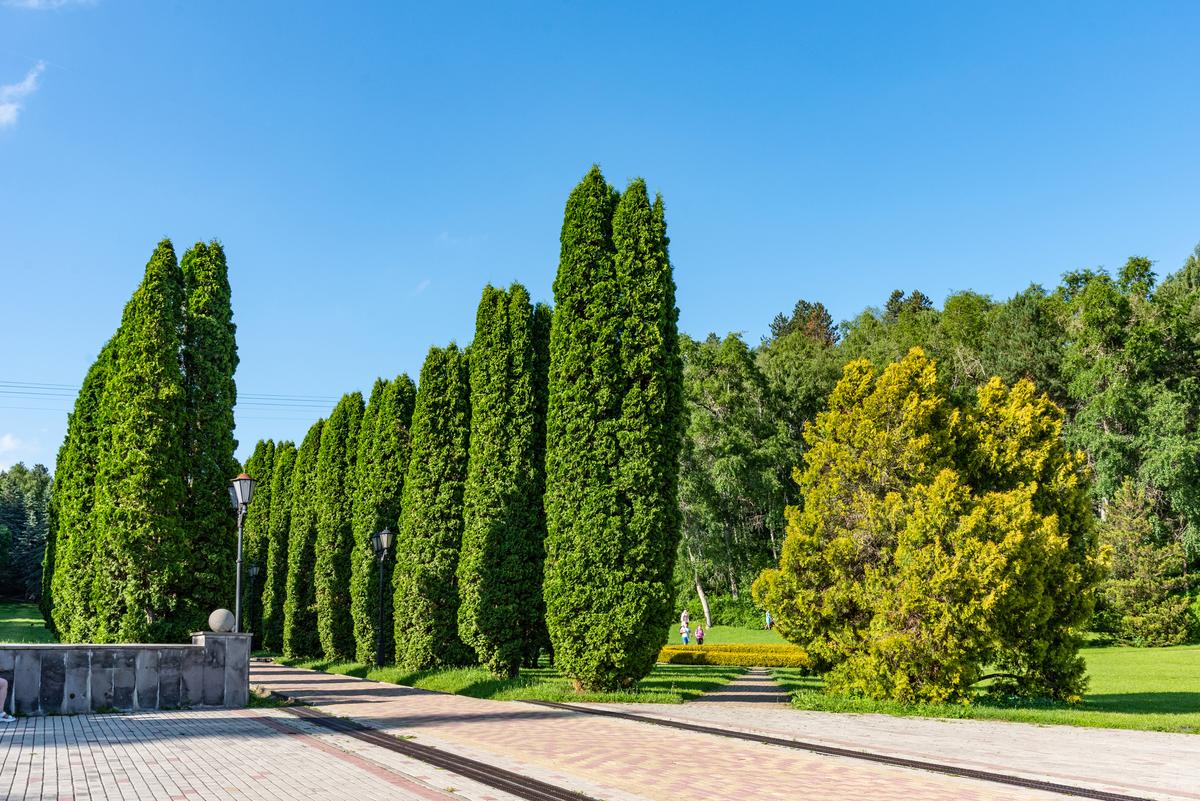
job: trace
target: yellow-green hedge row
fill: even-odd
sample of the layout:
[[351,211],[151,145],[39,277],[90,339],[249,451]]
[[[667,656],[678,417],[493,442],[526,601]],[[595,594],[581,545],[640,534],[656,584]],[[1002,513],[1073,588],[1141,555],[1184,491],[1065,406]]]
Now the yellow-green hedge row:
[[755,667],[774,667],[807,668],[811,666],[811,661],[805,650],[793,645],[748,645],[692,646],[667,646],[660,651],[658,662],[667,664],[720,665]]

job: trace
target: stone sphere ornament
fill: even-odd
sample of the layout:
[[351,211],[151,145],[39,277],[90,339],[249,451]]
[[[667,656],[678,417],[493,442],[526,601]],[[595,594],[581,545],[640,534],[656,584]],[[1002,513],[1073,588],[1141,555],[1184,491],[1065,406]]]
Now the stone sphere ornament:
[[210,613],[208,620],[209,627],[213,632],[220,633],[232,632],[234,627],[235,621],[233,613],[228,610],[223,608],[219,608]]

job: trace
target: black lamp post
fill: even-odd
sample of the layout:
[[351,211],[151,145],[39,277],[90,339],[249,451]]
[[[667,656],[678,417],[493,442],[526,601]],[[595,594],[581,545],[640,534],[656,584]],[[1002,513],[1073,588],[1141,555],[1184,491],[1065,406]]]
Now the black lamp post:
[[371,534],[371,543],[373,551],[379,559],[379,590],[378,619],[376,637],[376,666],[382,666],[382,641],[384,594],[384,567],[393,539],[393,533],[386,526],[383,531]]
[[[255,592],[255,580],[260,571],[258,564],[254,563],[250,563],[246,569],[250,579],[247,617],[250,622],[249,624],[253,629],[253,603]],[[253,641],[251,649],[253,651]],[[252,636],[253,638],[253,631],[251,631]]]
[[240,633],[241,588],[241,577],[244,523],[248,504],[252,498],[256,482],[247,474],[243,472],[230,482],[230,500],[238,515],[238,536],[237,545],[235,614],[234,633]]

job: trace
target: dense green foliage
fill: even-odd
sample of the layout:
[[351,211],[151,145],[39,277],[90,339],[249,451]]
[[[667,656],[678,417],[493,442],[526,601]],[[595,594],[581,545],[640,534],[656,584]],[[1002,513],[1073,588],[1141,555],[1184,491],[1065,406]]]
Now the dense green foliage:
[[1128,478],[1108,504],[1106,517],[1100,526],[1100,536],[1109,568],[1109,576],[1104,585],[1095,628],[1112,633],[1121,640],[1140,645],[1174,645],[1183,643],[1192,635],[1196,622],[1191,613],[1184,549],[1180,541],[1164,538],[1154,525],[1153,510],[1146,491]]
[[298,451],[294,466],[290,490],[291,503],[288,538],[288,556],[282,641],[283,654],[290,656],[316,656],[321,650],[317,630],[317,616],[314,575],[317,528],[315,497],[318,459],[325,422],[322,418],[312,425],[306,434]]
[[322,652],[328,660],[351,658],[355,653],[354,628],[351,614],[350,591],[351,562],[354,548],[353,527],[353,493],[359,430],[364,409],[361,393],[355,392],[342,396],[322,430],[315,483],[312,494],[317,526],[314,579],[318,630]]
[[670,614],[673,569],[681,528],[677,481],[682,428],[682,371],[676,325],[677,316],[662,201],[649,202],[644,182],[635,180],[620,196],[594,167],[572,192],[565,208],[550,349],[546,479],[547,557],[544,590],[549,631],[557,666],[587,689],[609,689],[632,684],[649,672],[663,641],[659,622]]
[[[735,600],[762,570],[777,561],[789,481],[779,468],[791,459],[790,438],[783,400],[772,391],[750,348],[738,336],[730,334],[722,341],[713,336],[702,342],[682,338],[687,425],[680,465],[680,504],[683,514],[683,534],[677,566],[677,584],[692,588],[704,607],[709,607],[708,591],[718,588]],[[704,616],[710,625],[715,621],[711,609]]]
[[184,297],[183,277],[170,241],[161,242],[147,265],[144,280],[126,306],[116,343],[116,358],[107,380],[100,413],[105,424],[99,448],[94,515],[95,544],[91,593],[96,627],[91,636],[100,641],[174,641],[185,637],[195,622],[182,615],[180,591],[199,555],[192,553],[185,526],[186,483],[184,471],[186,444],[184,381],[180,366],[181,338]]
[[256,648],[261,646],[262,636],[263,605],[262,600],[264,576],[251,576],[253,565],[261,571],[266,561],[269,545],[272,504],[272,480],[276,449],[274,440],[259,440],[242,469],[257,481],[251,503],[247,508],[243,534],[242,611],[241,630],[254,634],[253,643]]
[[91,600],[91,578],[94,553],[93,513],[99,444],[103,429],[100,410],[105,384],[115,358],[115,343],[111,340],[102,350],[87,374],[68,420],[68,429],[56,461],[56,481],[50,505],[50,531],[43,568],[43,587],[42,610],[50,628],[65,642],[88,640],[93,627]]
[[545,527],[543,508],[547,347],[543,307],[535,309],[525,288],[516,283],[506,292],[487,285],[478,306],[475,337],[469,353],[471,412],[469,463],[464,499],[464,527],[458,573],[460,597],[458,628],[462,640],[473,648],[481,664],[498,676],[515,676],[522,664],[534,666],[545,639],[542,591]]
[[58,488],[52,500],[42,576],[42,608],[64,641],[179,640],[202,625],[213,607],[231,605],[233,566],[233,518],[228,507],[226,483],[235,471],[232,409],[237,397],[232,377],[237,361],[225,256],[218,243],[196,244],[178,264],[171,242],[162,240],[151,257],[141,283],[126,306],[120,326],[89,371],[75,405],[57,461]]
[[294,443],[283,440],[275,448],[270,485],[271,504],[266,536],[264,563],[259,579],[262,583],[261,610],[261,647],[269,651],[281,652],[283,643],[283,625],[288,563],[288,544],[292,504],[291,491],[292,477],[297,455]]
[[446,348],[431,348],[422,367],[411,424],[410,455],[403,486],[401,523],[395,545],[396,559],[393,578],[395,662],[411,670],[471,663],[472,655],[458,635],[459,590],[456,576],[463,529],[463,496],[467,472],[470,424],[469,375],[466,355],[452,344]]
[[[381,654],[390,659],[394,651],[392,625],[391,581],[393,560],[391,556],[381,565],[371,546],[371,535],[388,527],[395,533],[399,524],[405,470],[409,462],[409,431],[417,389],[406,374],[391,381],[377,380],[365,411],[359,435],[353,506],[353,547],[350,592],[357,660],[364,663],[376,662],[377,639]],[[382,629],[378,630],[380,618],[380,581],[383,586]]]
[[40,598],[43,556],[47,541],[52,479],[46,467],[39,464],[29,469],[22,463],[17,463],[5,471],[0,471],[0,597],[31,600]]
[[1083,455],[1068,450],[1061,437],[1062,411],[1026,380],[1008,388],[997,377],[981,388],[974,403],[955,403],[930,358],[916,348],[878,375],[865,359],[848,364],[824,411],[806,430],[805,468],[796,472],[805,506],[788,508],[788,531],[779,568],[766,571],[754,586],[756,598],[775,616],[779,632],[808,651],[832,691],[910,702],[966,701],[987,667],[994,668],[995,690],[1068,699],[1085,688],[1078,630],[1091,616],[1095,587],[1101,576]]
[[184,436],[185,459],[184,480],[186,495],[183,524],[190,546],[182,585],[175,588],[181,607],[176,614],[193,630],[199,630],[213,609],[231,604],[236,543],[232,515],[227,496],[228,481],[240,472],[234,457],[235,446],[233,410],[237,396],[234,375],[238,361],[226,257],[220,243],[195,243],[181,260],[186,306],[183,322]]

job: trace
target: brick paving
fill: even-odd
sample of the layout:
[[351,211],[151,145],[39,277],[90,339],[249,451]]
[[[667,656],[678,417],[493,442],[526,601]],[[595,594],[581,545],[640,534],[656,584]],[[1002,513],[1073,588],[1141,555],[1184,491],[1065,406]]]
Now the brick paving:
[[314,726],[278,709],[159,711],[125,714],[31,717],[0,726],[0,798],[13,801],[91,799],[106,801],[274,801],[278,799],[317,801],[352,798],[356,801],[441,801],[458,798],[473,801],[513,801],[513,797],[411,759]]
[[896,756],[1086,787],[1133,796],[1186,801],[1200,800],[1200,736],[1195,735],[992,721],[934,719],[867,714],[841,714],[803,711],[770,703],[770,686],[778,687],[766,671],[746,673],[730,685],[742,682],[741,691],[719,691],[682,705],[642,704],[584,704],[671,720]]
[[[608,801],[640,799],[760,799],[830,799],[928,801],[959,799],[1060,799],[1058,795],[747,742],[514,702],[501,702],[428,692],[266,663],[252,665],[252,683],[294,697],[327,712],[347,717],[395,734],[413,737],[418,742],[480,760]],[[721,705],[744,709],[744,704]]]

